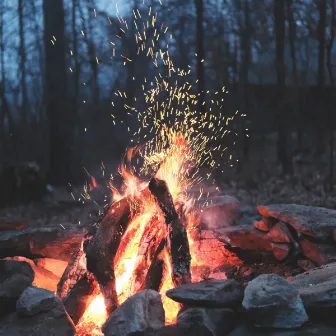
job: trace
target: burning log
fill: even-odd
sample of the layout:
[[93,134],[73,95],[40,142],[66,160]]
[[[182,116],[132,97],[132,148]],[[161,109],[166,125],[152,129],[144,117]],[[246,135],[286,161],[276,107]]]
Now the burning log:
[[114,267],[114,258],[116,254],[122,237],[127,228],[131,215],[131,207],[129,198],[124,198],[119,201],[114,203],[109,207],[108,207],[98,223],[98,228],[96,233],[92,239],[85,244],[85,249],[87,261],[87,270],[92,273],[93,273],[100,286],[101,291],[104,297],[107,310],[109,314],[118,307],[118,301],[116,287],[116,283]]
[[151,178],[149,185],[149,189],[155,198],[165,218],[169,233],[167,241],[168,245],[168,250],[170,255],[172,270],[172,280],[176,288],[177,287],[191,282],[191,274],[190,270],[191,258],[187,233],[184,226],[179,217],[174,205],[172,196],[165,181],[155,178]]
[[57,296],[63,299],[68,295],[71,290],[77,283],[85,274],[87,270],[86,269],[86,261],[85,256],[82,245],[73,255],[66,268],[57,286]]
[[155,261],[155,257],[160,246],[166,236],[166,229],[158,219],[157,216],[153,217],[151,222],[141,239],[139,246],[138,254],[134,270],[134,282],[133,289],[134,293],[138,292],[146,287],[147,276],[151,267],[152,263]]
[[95,295],[99,292],[98,288],[98,284],[95,279],[93,275],[86,272],[82,277],[75,285],[63,301],[64,306],[67,312],[72,319],[75,325],[77,325],[79,321],[84,314],[86,310],[95,297]]

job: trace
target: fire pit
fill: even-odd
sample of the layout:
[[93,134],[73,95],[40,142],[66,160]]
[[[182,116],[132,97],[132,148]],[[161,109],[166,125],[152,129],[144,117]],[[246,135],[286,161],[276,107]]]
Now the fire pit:
[[[218,244],[216,256],[212,252],[211,239],[204,250],[205,239],[201,244],[200,230],[202,219],[202,209],[195,205],[195,199],[189,192],[196,179],[192,159],[194,154],[187,140],[180,133],[169,133],[170,143],[159,153],[154,155],[160,158],[147,157],[143,166],[156,161],[157,171],[147,184],[142,181],[123,166],[121,170],[124,180],[123,194],[119,194],[112,185],[115,201],[107,207],[99,220],[86,235],[81,246],[73,256],[58,286],[57,295],[62,298],[65,306],[72,319],[78,326],[78,334],[87,333],[87,329],[99,329],[107,316],[129,297],[144,289],[154,289],[162,295],[166,324],[174,323],[181,305],[166,297],[165,292],[169,289],[200,280],[207,276],[203,271],[211,257],[212,261],[208,272],[212,273],[215,268],[224,264],[241,264],[240,260],[235,253],[228,251],[223,244]],[[226,279],[225,272],[217,272],[217,277]],[[208,221],[208,212],[205,217]]]

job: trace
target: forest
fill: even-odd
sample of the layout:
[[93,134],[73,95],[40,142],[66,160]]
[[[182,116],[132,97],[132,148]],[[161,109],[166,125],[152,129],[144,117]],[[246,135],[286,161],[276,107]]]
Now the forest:
[[[324,189],[330,191],[334,184],[334,87],[335,55],[334,38],[336,26],[335,0],[184,0],[132,0],[128,1],[78,0],[4,0],[0,5],[0,164],[17,164],[27,161],[35,161],[45,173],[50,183],[56,185],[81,182],[85,174],[83,168],[94,169],[102,161],[106,164],[118,162],[129,141],[125,124],[114,127],[112,115],[119,119],[125,116],[124,102],[113,103],[116,91],[125,92],[129,100],[140,96],[143,77],[154,78],[158,71],[147,57],[136,57],[136,48],[134,16],[145,22],[139,13],[156,13],[157,24],[169,28],[169,32],[161,38],[169,40],[169,53],[179,69],[192,69],[191,77],[198,82],[193,88],[200,96],[199,110],[208,108],[209,102],[204,93],[209,90],[216,91],[223,87],[227,89],[222,111],[229,114],[237,110],[247,115],[243,122],[235,122],[236,143],[231,152],[238,161],[227,175],[253,180],[262,178],[263,173],[283,176],[301,175],[303,167],[317,174]],[[125,66],[125,56],[134,60]],[[144,108],[138,103],[137,109]]]

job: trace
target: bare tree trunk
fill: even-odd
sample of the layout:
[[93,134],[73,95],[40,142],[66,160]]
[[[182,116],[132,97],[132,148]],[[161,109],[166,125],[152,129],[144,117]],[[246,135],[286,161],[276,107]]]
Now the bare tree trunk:
[[48,176],[50,183],[57,184],[65,184],[71,180],[71,159],[73,140],[73,131],[74,125],[73,116],[67,103],[68,99],[67,94],[67,85],[65,39],[65,29],[63,0],[44,0],[43,4],[44,16],[45,67],[46,97],[46,106],[49,124],[50,147],[49,176]]
[[[325,38],[326,16],[326,0],[319,0],[318,2],[319,16],[319,20],[317,29],[318,43],[318,63],[317,84],[322,88],[325,84],[325,42],[326,44]],[[321,120],[317,120],[317,142],[316,155],[322,154],[324,149],[324,134],[322,125]]]
[[289,31],[289,41],[290,53],[292,68],[293,76],[293,80],[295,88],[294,97],[294,104],[295,113],[298,117],[297,130],[297,145],[299,150],[303,149],[302,148],[303,124],[301,121],[303,119],[300,113],[300,110],[298,102],[298,93],[297,91],[299,83],[297,65],[297,61],[295,45],[296,37],[296,24],[293,17],[293,0],[286,0],[286,6],[288,23]]
[[275,28],[276,50],[276,64],[277,84],[279,101],[277,113],[278,134],[277,149],[278,158],[282,165],[283,174],[291,174],[293,170],[291,158],[288,152],[287,135],[286,122],[287,116],[286,109],[283,103],[285,96],[285,33],[285,3],[282,1],[274,0],[274,10]]
[[18,4],[19,26],[19,30],[20,42],[19,47],[20,63],[21,81],[22,99],[21,112],[23,124],[25,131],[27,126],[28,102],[27,94],[26,75],[26,49],[25,44],[24,21],[24,15],[23,0],[18,0]]
[[[241,21],[240,25],[242,30],[241,39],[242,55],[243,53],[241,68],[240,78],[243,90],[242,89],[243,109],[244,113],[248,115],[249,99],[249,94],[248,89],[249,81],[248,77],[251,60],[251,33],[250,10],[248,1],[241,0],[239,4],[242,15]],[[244,117],[241,127],[242,126],[241,134],[242,136],[242,157],[238,166],[239,170],[241,167],[241,165],[247,163],[249,159],[249,152],[248,131],[246,121]]]
[[[327,67],[331,88],[331,92],[334,92],[335,82],[333,74],[332,53],[336,27],[336,9],[335,0],[330,0],[331,13],[332,17],[331,16],[330,34],[327,45]],[[328,108],[329,130],[329,191],[333,191],[334,169],[334,125],[335,119],[333,111],[335,104],[331,104]]]
[[203,0],[195,0],[196,10],[196,33],[197,41],[196,39],[197,61],[197,68],[198,90],[198,108],[200,113],[206,111],[205,100],[205,86],[204,61],[204,42],[203,21],[203,17],[204,11],[203,4]]

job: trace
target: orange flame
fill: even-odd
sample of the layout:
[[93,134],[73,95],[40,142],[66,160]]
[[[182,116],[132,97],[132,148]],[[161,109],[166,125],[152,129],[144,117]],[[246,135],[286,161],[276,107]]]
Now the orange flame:
[[[127,151],[119,171],[123,179],[123,185],[120,191],[111,183],[110,184],[113,200],[117,201],[126,196],[131,199],[134,215],[123,237],[122,248],[118,249],[115,261],[116,287],[120,304],[137,291],[132,282],[133,274],[139,250],[139,243],[153,216],[162,216],[155,201],[151,195],[140,195],[141,190],[145,188],[148,182],[141,179],[136,175],[134,167],[128,165],[136,154],[140,154],[144,162],[141,168],[141,172],[166,181],[175,204],[177,208],[182,205],[187,218],[188,227],[192,227],[195,217],[192,210],[193,199],[189,194],[191,187],[196,180],[195,175],[189,174],[194,166],[195,154],[185,137],[180,133],[170,131],[163,127],[161,133],[160,141],[155,143],[155,148],[146,147],[145,151],[141,153],[140,148],[133,148]],[[180,306],[165,295],[166,291],[174,287],[171,274],[172,272],[168,252],[165,247],[161,255],[164,262],[164,270],[162,276],[160,291],[166,316],[166,324],[174,323]],[[97,320],[97,326],[101,326],[106,317],[102,312],[105,304],[100,295],[91,304],[83,318]],[[196,248],[190,240],[191,255],[196,252]],[[92,315],[92,311],[97,312],[98,316]],[[189,239],[193,238],[188,233]],[[193,263],[196,258],[191,258]]]

